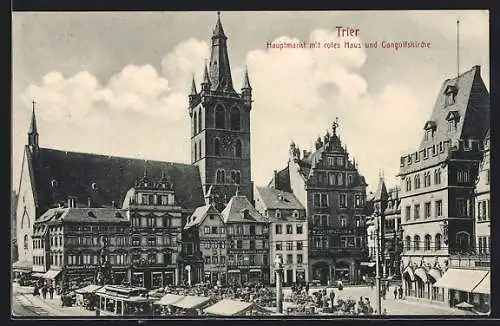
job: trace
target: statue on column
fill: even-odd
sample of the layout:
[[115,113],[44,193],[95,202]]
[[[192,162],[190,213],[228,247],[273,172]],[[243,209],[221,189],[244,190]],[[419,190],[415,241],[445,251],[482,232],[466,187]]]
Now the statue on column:
[[96,276],[96,284],[101,285],[110,284],[112,280],[111,270],[111,266],[108,256],[109,258],[108,244],[106,236],[101,236],[101,247],[99,256],[100,258]]

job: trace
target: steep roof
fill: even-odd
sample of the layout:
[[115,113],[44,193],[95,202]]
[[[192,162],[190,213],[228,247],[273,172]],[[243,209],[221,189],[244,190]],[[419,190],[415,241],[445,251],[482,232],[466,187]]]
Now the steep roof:
[[265,187],[255,187],[266,209],[279,209],[302,210],[306,209],[303,206],[294,195],[293,193],[283,191],[271,188]]
[[376,201],[380,201],[385,200],[388,198],[388,194],[384,180],[381,178],[380,177],[377,189],[374,196],[374,200]]
[[111,206],[113,200],[117,206],[122,203],[128,190],[134,186],[136,181],[143,176],[145,171],[150,179],[154,181],[160,180],[163,172],[168,173],[173,182],[176,199],[180,206],[187,209],[193,209],[204,204],[203,192],[198,168],[192,165],[158,161],[148,161],[137,159],[84,153],[70,152],[45,148],[40,148],[37,154],[30,157],[35,189],[35,196],[38,200],[37,204],[41,212],[55,206],[57,202],[66,201],[69,196],[75,196],[77,204],[88,206],[88,198],[92,198],[92,206],[101,207]]
[[[261,223],[267,223],[267,221],[252,205],[245,196],[233,196],[225,208],[221,213],[224,223]],[[244,214],[246,210],[247,214]]]
[[90,208],[53,208],[44,213],[35,223],[55,222],[60,221],[82,223],[129,223],[126,211],[121,209],[105,208]]
[[188,218],[187,222],[184,228],[186,230],[194,226],[200,225],[209,214],[215,214],[219,216],[220,216],[220,214],[217,210],[211,203],[207,205],[196,208],[192,215]]

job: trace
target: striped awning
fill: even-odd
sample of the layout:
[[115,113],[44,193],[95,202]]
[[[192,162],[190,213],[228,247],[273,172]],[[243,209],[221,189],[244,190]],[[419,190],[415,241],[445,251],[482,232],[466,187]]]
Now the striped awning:
[[409,266],[407,266],[403,273],[403,277],[404,275],[408,275],[412,282],[413,281],[415,280],[415,276],[413,271],[411,267]]
[[488,273],[472,291],[472,293],[491,294],[491,290],[490,273]]
[[442,276],[441,271],[435,268],[433,268],[429,270],[428,275],[429,275],[431,279],[430,278],[431,283],[433,280],[434,282],[439,280],[441,277]]
[[49,279],[53,280],[58,276],[61,271],[62,270],[52,270],[52,269],[48,271],[43,275],[44,280],[45,279]]
[[444,275],[435,283],[434,283],[433,287],[452,289],[466,292],[471,293],[487,275],[490,272],[483,270],[455,269],[448,269]]
[[425,269],[421,267],[420,267],[415,270],[414,274],[419,278],[425,283],[429,282],[428,281],[427,273]]

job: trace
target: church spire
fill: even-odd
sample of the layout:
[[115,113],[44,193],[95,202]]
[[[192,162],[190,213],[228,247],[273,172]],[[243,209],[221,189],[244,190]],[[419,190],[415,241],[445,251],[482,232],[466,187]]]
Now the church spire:
[[36,122],[35,107],[35,103],[36,103],[33,99],[32,102],[32,114],[30,127],[28,133],[28,144],[31,149],[33,153],[37,151],[39,147],[38,142],[38,134]]
[[190,95],[197,95],[197,92],[195,82],[194,76],[193,74],[192,81],[191,90]]
[[248,73],[248,69],[246,66],[245,71],[244,80],[242,88],[242,90],[250,90],[252,89],[250,83]]
[[227,38],[224,32],[220,18],[220,12],[218,12],[218,19],[215,28],[213,32],[210,62],[210,78],[212,90],[216,90],[230,92],[234,92],[231,73],[228,56],[227,47]]

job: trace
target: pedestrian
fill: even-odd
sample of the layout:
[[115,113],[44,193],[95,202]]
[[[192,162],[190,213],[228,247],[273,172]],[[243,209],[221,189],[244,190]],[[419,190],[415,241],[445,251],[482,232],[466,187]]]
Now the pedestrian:
[[49,293],[51,301],[53,298],[54,292],[54,288],[52,284],[51,284],[49,288]]
[[399,292],[399,299],[402,299],[403,297],[403,290],[401,285],[400,285],[398,290]]
[[47,293],[47,287],[48,286],[44,285],[42,287],[42,293],[43,299],[46,299]]
[[387,315],[387,312],[385,308],[384,309],[382,313],[382,315]]
[[39,296],[40,294],[39,288],[37,284],[35,284],[33,294],[33,296]]
[[394,292],[394,299],[397,300],[398,293],[398,289],[397,285],[394,289],[393,294]]

